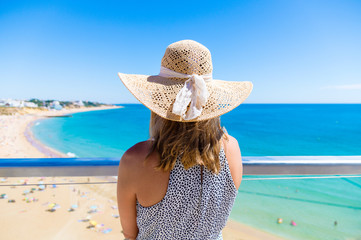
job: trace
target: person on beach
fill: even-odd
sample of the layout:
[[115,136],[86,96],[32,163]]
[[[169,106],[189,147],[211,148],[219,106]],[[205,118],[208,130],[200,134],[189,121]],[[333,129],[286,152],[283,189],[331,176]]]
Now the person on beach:
[[169,45],[162,59],[160,74],[153,76],[118,73],[119,77],[131,93],[151,111],[150,130],[150,139],[136,144],[125,152],[120,161],[118,173],[117,197],[120,220],[125,239],[222,239],[222,231],[227,221],[236,197],[242,178],[242,166],[241,153],[237,140],[228,134],[220,123],[220,116],[239,106],[249,95],[253,86],[251,82],[232,82],[213,79],[211,55],[208,49],[199,43],[191,40],[184,40]]

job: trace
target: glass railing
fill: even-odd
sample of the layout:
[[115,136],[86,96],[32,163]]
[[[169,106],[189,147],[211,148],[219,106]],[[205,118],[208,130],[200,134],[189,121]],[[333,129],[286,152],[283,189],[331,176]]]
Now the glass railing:
[[[223,233],[225,239],[359,239],[361,232],[361,156],[316,157],[306,156],[293,156],[291,157],[244,157],[244,177],[229,221]],[[0,159],[0,226],[7,231],[0,232],[0,239],[122,239],[116,200],[116,178],[119,159],[100,159],[88,158],[66,159],[12,159]]]
[[282,176],[245,176],[241,185],[238,196],[231,215],[231,218],[237,221],[288,239],[358,239],[361,235],[361,175],[348,175]]

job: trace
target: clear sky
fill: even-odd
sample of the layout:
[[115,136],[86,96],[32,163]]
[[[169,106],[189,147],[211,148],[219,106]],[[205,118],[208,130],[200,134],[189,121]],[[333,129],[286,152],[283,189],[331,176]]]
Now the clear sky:
[[158,74],[162,57],[167,46],[176,41],[187,39],[193,39],[208,47],[212,54],[214,70],[213,78],[232,81],[253,81],[254,89],[246,103],[361,103],[361,0],[306,0],[188,1],[77,1],[70,0],[50,1],[10,1],[0,0],[0,99],[5,98],[26,99],[31,98],[69,100],[87,100],[111,103],[136,103],[137,101],[125,88],[117,76],[117,72],[147,74]]

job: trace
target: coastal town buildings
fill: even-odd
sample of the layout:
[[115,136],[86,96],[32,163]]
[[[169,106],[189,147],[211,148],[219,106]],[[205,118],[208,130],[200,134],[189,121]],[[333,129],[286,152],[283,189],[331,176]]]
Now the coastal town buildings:
[[61,110],[63,107],[64,106],[60,105],[59,101],[54,101],[50,104],[50,108],[53,109],[57,110]]
[[32,99],[25,100],[9,99],[0,99],[0,107],[5,107],[22,108],[26,107],[27,108],[45,108],[49,110],[61,110],[64,108],[76,108],[91,107],[95,107],[103,105],[107,105],[105,104],[96,102],[79,100],[71,101],[48,100],[42,100],[34,98]]
[[24,100],[20,100],[6,99],[7,100],[1,99],[0,102],[0,106],[3,107],[20,107],[18,108],[27,107],[34,108],[38,107],[38,105],[32,102],[29,102]]

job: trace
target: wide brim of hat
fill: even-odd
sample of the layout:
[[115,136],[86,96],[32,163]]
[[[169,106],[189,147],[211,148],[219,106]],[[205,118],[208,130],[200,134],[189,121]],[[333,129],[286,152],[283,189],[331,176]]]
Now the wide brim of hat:
[[206,83],[207,88],[210,95],[205,106],[204,106],[201,114],[198,118],[186,121],[179,116],[172,113],[173,105],[178,93],[184,85],[184,82],[188,79],[170,78],[161,77],[157,75],[153,76],[148,75],[128,74],[118,73],[118,76],[131,93],[144,105],[152,111],[163,118],[174,121],[189,122],[201,121],[214,118],[224,114],[232,110],[241,104],[250,94],[253,88],[252,82],[246,81],[232,81],[216,80],[214,79]]

